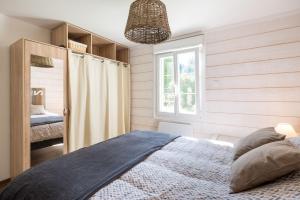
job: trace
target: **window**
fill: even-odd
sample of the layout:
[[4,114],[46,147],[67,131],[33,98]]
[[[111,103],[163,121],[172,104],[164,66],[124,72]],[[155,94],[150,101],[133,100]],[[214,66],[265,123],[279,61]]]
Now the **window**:
[[182,116],[184,115],[189,116],[194,116],[199,114],[200,104],[200,85],[199,80],[200,80],[199,57],[199,47],[191,49],[169,53],[159,54],[157,56],[157,101],[157,116]]

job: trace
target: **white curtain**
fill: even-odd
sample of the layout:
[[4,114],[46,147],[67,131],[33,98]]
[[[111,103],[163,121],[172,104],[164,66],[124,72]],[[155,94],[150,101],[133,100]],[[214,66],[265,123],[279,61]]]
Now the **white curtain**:
[[105,140],[125,133],[130,130],[130,67],[107,60],[101,60],[88,55],[79,55],[69,52],[69,91],[70,103],[69,138],[69,151],[73,151]]

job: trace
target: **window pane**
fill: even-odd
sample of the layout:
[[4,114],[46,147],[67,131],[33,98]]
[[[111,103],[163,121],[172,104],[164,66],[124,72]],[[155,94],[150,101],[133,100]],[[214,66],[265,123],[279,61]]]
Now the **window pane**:
[[196,71],[195,66],[196,68],[196,63],[195,59],[196,59],[195,51],[191,51],[191,52],[182,53],[178,54],[177,60],[178,64],[179,89],[180,94],[179,97],[179,112],[185,114],[195,114],[196,112]]
[[174,113],[175,109],[174,108],[175,102],[175,98],[174,79],[174,68],[173,57],[169,56],[167,57],[160,58],[160,101],[159,99],[160,105],[160,112],[167,112]]
[[196,94],[181,94],[180,101],[180,106],[179,104],[180,109],[179,112],[185,114],[195,114],[196,112],[196,106],[195,102],[196,98]]

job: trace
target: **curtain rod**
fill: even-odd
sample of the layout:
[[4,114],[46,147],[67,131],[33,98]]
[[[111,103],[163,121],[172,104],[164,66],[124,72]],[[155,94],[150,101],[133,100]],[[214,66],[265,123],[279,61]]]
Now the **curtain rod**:
[[73,54],[80,55],[80,56],[89,55],[96,58],[101,59],[103,63],[106,59],[107,60],[113,62],[118,64],[118,65],[122,63],[125,67],[128,67],[129,64],[124,62],[118,61],[111,59],[96,55],[88,53],[84,53],[74,52],[72,51]]

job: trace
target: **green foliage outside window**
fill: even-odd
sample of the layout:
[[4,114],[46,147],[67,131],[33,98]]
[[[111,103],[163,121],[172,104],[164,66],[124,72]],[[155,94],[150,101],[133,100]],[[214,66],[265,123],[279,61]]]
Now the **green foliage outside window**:
[[179,66],[180,70],[180,95],[181,93],[180,102],[180,106],[182,110],[189,112],[194,112],[195,108],[196,99],[195,96],[196,91],[195,88],[195,78],[194,69],[193,65],[186,66],[182,65]]

